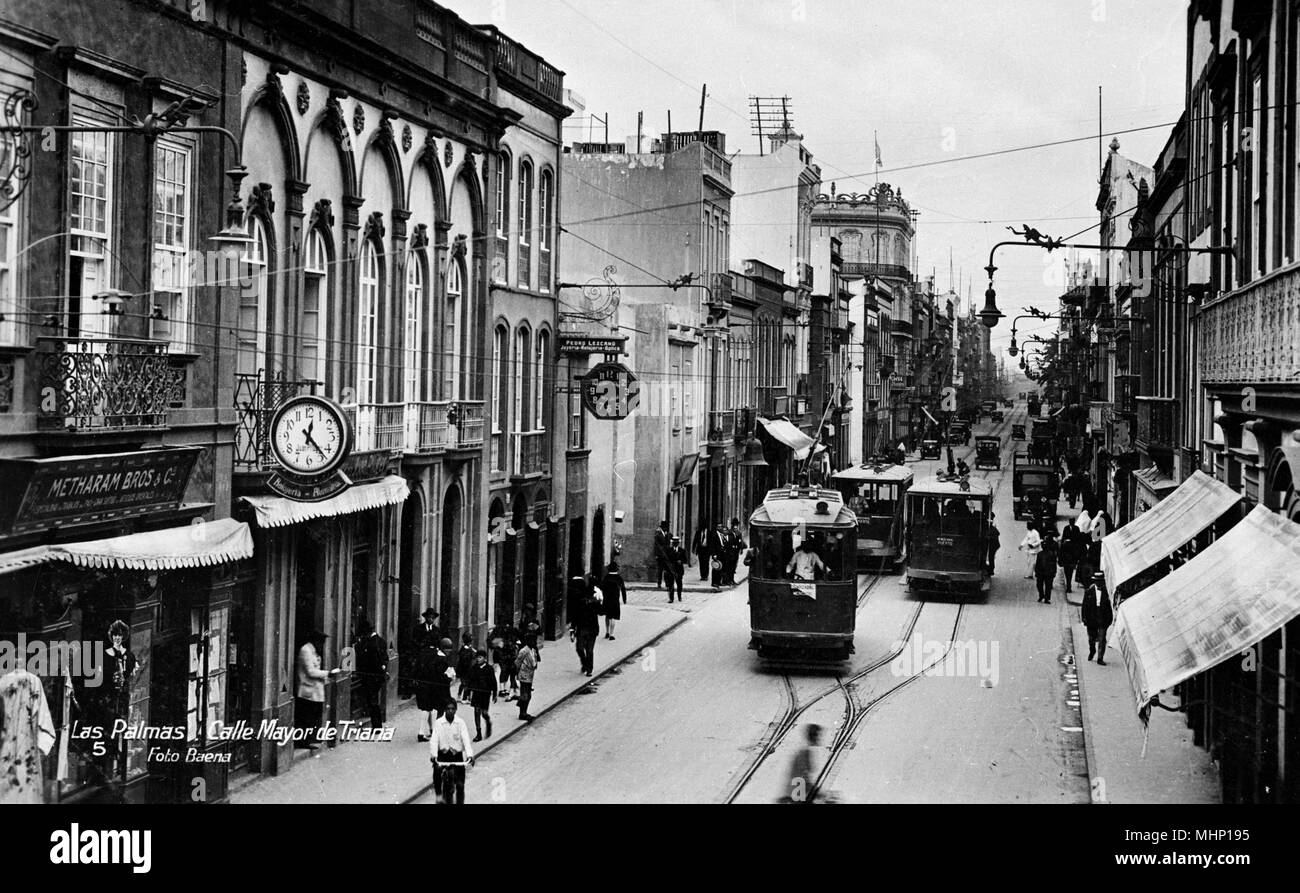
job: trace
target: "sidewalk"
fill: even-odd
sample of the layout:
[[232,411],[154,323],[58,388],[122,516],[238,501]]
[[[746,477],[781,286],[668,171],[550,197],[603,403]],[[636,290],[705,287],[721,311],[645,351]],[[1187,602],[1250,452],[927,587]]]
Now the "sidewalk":
[[[735,575],[736,584],[715,589],[709,580],[700,580],[698,565],[687,566],[682,588],[684,604],[691,604],[690,594],[712,594],[731,591],[747,582],[749,568],[742,563],[738,564]],[[629,603],[642,604],[667,604],[667,589],[658,587],[653,581],[628,581],[626,585],[628,591]]]
[[[233,782],[229,803],[348,803],[389,804],[409,801],[430,785],[429,743],[416,741],[422,715],[411,699],[389,704],[389,725],[395,729],[393,741],[355,741],[320,750],[315,757],[305,750],[296,751],[292,768],[279,776],[251,776]],[[604,622],[595,650],[595,673],[588,678],[579,671],[577,655],[567,636],[544,644],[529,712],[536,718],[583,690],[594,691],[589,684],[634,656],[688,619],[685,613],[658,606],[627,605],[623,611],[612,642],[603,638]],[[492,705],[493,736],[474,745],[476,756],[486,752],[529,724],[519,721],[516,701],[499,701]],[[462,703],[457,712],[473,733],[473,709]]]
[[[1144,731],[1137,714],[1126,670],[1118,650],[1108,646],[1106,666],[1087,660],[1088,639],[1086,628],[1077,619],[1083,591],[1077,590],[1066,598],[1071,616],[1079,694],[1091,791],[1094,803],[1139,804],[1216,804],[1221,802],[1219,775],[1206,750],[1193,745],[1193,733],[1185,724],[1183,715],[1153,708],[1148,726],[1145,757],[1142,752]],[[1177,699],[1166,695],[1161,701],[1175,707]]]

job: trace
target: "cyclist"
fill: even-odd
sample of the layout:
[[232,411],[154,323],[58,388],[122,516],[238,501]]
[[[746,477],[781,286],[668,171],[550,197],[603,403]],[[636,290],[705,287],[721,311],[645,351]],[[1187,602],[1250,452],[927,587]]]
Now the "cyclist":
[[442,715],[434,723],[430,745],[431,761],[433,768],[435,794],[439,802],[464,804],[465,769],[474,762],[471,740],[464,720],[456,716],[457,704],[456,699],[448,699]]

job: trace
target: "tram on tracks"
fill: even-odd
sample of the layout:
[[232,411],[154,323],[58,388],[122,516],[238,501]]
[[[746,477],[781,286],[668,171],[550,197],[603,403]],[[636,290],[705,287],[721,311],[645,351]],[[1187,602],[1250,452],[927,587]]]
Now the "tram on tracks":
[[751,629],[750,647],[762,658],[803,657],[827,660],[846,660],[854,649],[857,584],[857,520],[836,490],[802,487],[772,489],[750,517],[749,590]]
[[858,573],[895,571],[905,558],[903,514],[906,494],[914,478],[913,471],[905,466],[883,461],[870,461],[859,466],[847,468],[835,474],[831,481],[857,519],[856,559]]
[[987,558],[990,535],[993,495],[992,486],[984,479],[942,474],[915,482],[907,494],[906,529],[907,566],[906,579],[909,589],[923,591],[986,593],[991,586]]

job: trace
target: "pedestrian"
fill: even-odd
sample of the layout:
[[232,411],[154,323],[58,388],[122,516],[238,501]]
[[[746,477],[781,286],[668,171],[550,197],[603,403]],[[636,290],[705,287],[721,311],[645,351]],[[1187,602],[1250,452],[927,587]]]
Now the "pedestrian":
[[517,693],[515,661],[519,645],[519,632],[510,622],[497,625],[490,633],[489,638],[493,659],[497,672],[498,684],[497,691],[499,696],[508,700]]
[[1042,540],[1034,521],[1030,519],[1027,523],[1027,532],[1018,549],[1025,553],[1027,572],[1024,579],[1033,579],[1037,556],[1041,548]]
[[1071,472],[1064,479],[1063,487],[1068,503],[1070,510],[1074,509],[1079,496],[1079,492],[1080,488],[1077,474]]
[[450,681],[447,674],[452,672],[447,653],[451,648],[450,639],[442,638],[436,643],[425,644],[417,661],[417,682],[416,693],[417,707],[422,713],[422,722],[416,740],[428,741],[432,735],[433,724],[450,697]]
[[476,652],[473,643],[473,634],[465,631],[461,636],[462,644],[457,654],[455,669],[458,686],[457,698],[462,701],[466,700],[468,695],[468,682],[469,676],[475,664]]
[[1081,607],[1081,619],[1087,630],[1089,641],[1089,652],[1088,659],[1092,660],[1095,653],[1098,664],[1104,666],[1107,630],[1113,621],[1113,612],[1105,586],[1105,578],[1102,572],[1098,571],[1093,574],[1092,583],[1085,591]]
[[440,629],[435,622],[440,614],[430,606],[422,614],[422,621],[414,633],[414,639],[417,650],[426,645],[436,645],[443,635]]
[[676,593],[676,600],[680,603],[682,599],[682,583],[688,558],[686,551],[681,545],[680,537],[673,536],[665,557],[666,561],[666,578],[668,582],[669,604],[673,603],[675,591]]
[[1073,591],[1072,586],[1075,572],[1087,548],[1087,539],[1085,535],[1078,527],[1074,519],[1070,518],[1062,534],[1058,559],[1064,574],[1064,592],[1069,593]]
[[1102,540],[1112,529],[1112,518],[1103,506],[1094,514],[1088,529],[1090,540],[1090,558],[1094,567],[1100,567],[1101,544]]
[[369,620],[363,617],[358,624],[359,636],[355,644],[356,664],[362,692],[373,729],[382,728],[386,717],[386,685],[389,677],[388,670],[389,655],[388,646]]
[[988,572],[991,577],[995,574],[995,562],[996,554],[1000,547],[1000,534],[997,526],[995,522],[995,517],[994,513],[990,512],[989,519],[989,525],[986,539],[987,545],[987,560]]
[[728,537],[725,526],[720,522],[710,534],[709,545],[711,556],[710,564],[713,588],[718,591],[721,587],[723,578],[723,565],[725,554],[727,550]]
[[707,580],[709,576],[712,533],[707,521],[704,521],[694,535],[692,543],[692,550],[696,556],[699,563],[701,581]]
[[327,671],[321,669],[321,657],[327,636],[323,631],[316,630],[309,633],[297,656],[297,685],[294,714],[296,727],[304,730],[304,735],[295,743],[295,747],[316,750],[318,746],[325,696],[325,681],[341,671],[337,668]]
[[[669,531],[669,521],[665,519],[661,521],[659,528],[655,531],[654,540],[654,557],[658,569],[657,586],[662,585],[667,579],[667,573],[670,562],[669,554],[673,538]],[[671,585],[670,587],[670,601],[671,599]]]
[[519,713],[518,718],[523,721],[531,722],[535,718],[527,711],[531,700],[535,674],[538,664],[536,648],[536,637],[530,634],[524,636],[516,660],[516,671],[519,684],[519,692],[518,701]]
[[735,575],[741,554],[748,547],[743,536],[740,522],[738,518],[732,518],[731,526],[727,533],[727,542],[724,561],[723,576],[723,585],[736,586]]
[[541,651],[544,646],[544,638],[535,605],[528,603],[522,607],[522,625],[521,636],[533,635],[535,641],[534,648],[536,659],[539,664],[542,660]]
[[1050,604],[1053,585],[1058,566],[1057,561],[1057,548],[1055,536],[1048,535],[1043,541],[1041,550],[1036,558],[1035,567],[1035,573],[1038,591],[1038,602]]
[[[476,651],[475,662],[470,672],[468,689],[470,698],[470,703],[473,708],[476,733],[475,742],[481,741],[484,737],[491,737],[492,727],[490,712],[490,705],[498,699],[495,673],[488,663],[486,650],[481,649]],[[482,724],[486,724],[486,736],[482,732]]]
[[782,802],[793,803],[811,802],[813,790],[817,775],[817,757],[816,752],[820,747],[822,728],[818,723],[810,723],[805,730],[806,744],[795,755],[790,767],[789,792]]
[[621,575],[618,561],[611,560],[600,585],[602,593],[606,630],[605,639],[610,640],[615,640],[614,632],[616,623],[621,617],[621,604],[626,604],[627,598],[626,584]]
[[457,704],[456,700],[448,700],[434,726],[430,746],[431,762],[434,767],[434,791],[439,803],[464,804],[465,765],[446,765],[455,763],[473,765],[473,751],[467,728],[463,720],[456,716]]
[[569,594],[568,615],[570,626],[570,639],[575,643],[575,647],[580,660],[580,671],[587,676],[591,676],[594,668],[594,644],[599,632],[599,611],[603,611],[603,606],[593,592],[593,587],[589,580],[576,576],[571,579]]

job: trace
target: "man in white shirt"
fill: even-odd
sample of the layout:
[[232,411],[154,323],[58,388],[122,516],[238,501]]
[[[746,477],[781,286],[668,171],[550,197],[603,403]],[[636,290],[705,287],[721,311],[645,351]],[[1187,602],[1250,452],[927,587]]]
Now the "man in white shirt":
[[[446,765],[439,767],[438,763],[466,763],[473,766],[473,752],[471,740],[465,721],[456,716],[457,702],[450,698],[446,703],[443,713],[433,724],[430,746],[431,761],[434,765],[434,790],[439,802],[454,802],[459,805],[464,804],[465,765]],[[451,773],[445,784],[454,788],[454,793],[449,791],[447,798],[443,799],[444,773]]]
[[795,580],[815,580],[815,570],[826,571],[826,566],[814,550],[810,539],[805,538],[787,566],[786,573],[793,573]]

